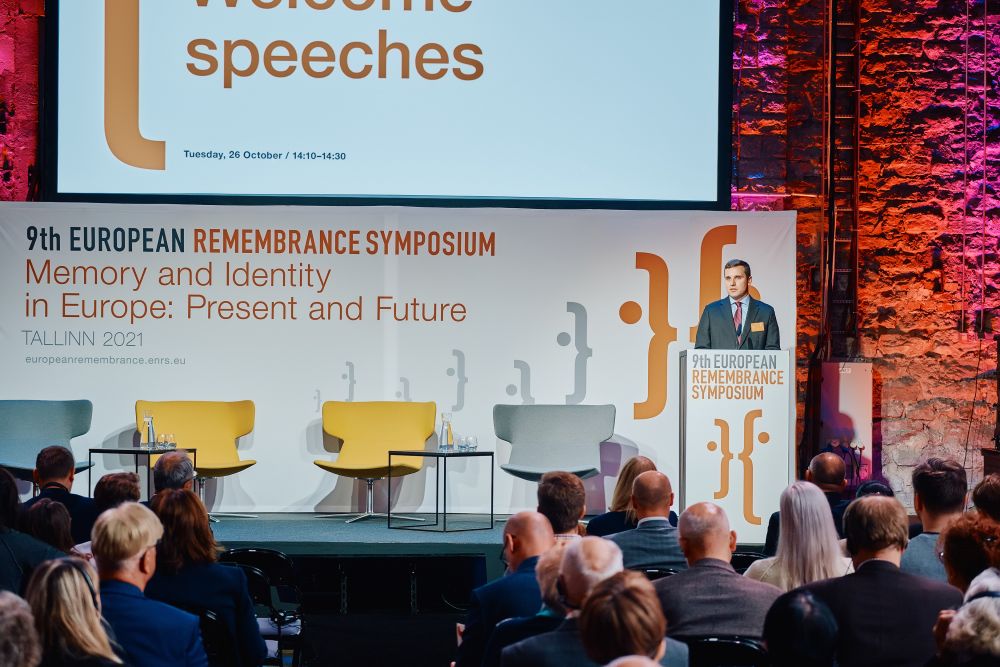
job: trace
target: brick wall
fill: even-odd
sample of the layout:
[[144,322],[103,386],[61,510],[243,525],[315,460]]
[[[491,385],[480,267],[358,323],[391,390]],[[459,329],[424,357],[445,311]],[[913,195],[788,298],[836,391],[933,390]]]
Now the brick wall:
[[40,18],[42,14],[42,0],[0,0],[0,200],[27,200],[34,185],[38,132],[38,65]]

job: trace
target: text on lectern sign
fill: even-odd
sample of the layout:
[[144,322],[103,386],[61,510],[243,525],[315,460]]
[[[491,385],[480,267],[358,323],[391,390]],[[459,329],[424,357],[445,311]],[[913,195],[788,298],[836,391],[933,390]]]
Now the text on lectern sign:
[[685,406],[682,433],[684,453],[684,505],[708,500],[721,505],[726,511],[741,542],[764,541],[767,517],[778,508],[778,500],[789,479],[789,444],[790,390],[787,351],[689,351],[682,376]]

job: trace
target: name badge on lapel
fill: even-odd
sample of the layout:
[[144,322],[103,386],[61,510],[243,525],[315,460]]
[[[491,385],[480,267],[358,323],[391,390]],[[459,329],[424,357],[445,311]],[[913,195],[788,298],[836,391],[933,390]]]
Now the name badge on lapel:
[[762,332],[765,330],[765,326],[763,322],[751,322],[751,332]]

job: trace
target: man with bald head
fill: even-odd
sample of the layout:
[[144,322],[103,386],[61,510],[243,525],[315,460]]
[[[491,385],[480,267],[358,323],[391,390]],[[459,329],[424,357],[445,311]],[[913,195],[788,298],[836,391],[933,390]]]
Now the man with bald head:
[[680,516],[678,529],[680,546],[687,560],[689,568],[672,576],[660,579],[654,583],[666,619],[668,636],[737,635],[758,638],[762,636],[765,616],[772,603],[783,592],[777,587],[741,576],[735,571],[730,562],[732,553],[736,548],[736,533],[732,531],[724,509],[710,502],[702,502],[687,508]]
[[[818,486],[824,493],[830,506],[831,512],[839,538],[844,538],[842,520],[844,512],[851,500],[843,498],[846,485],[846,468],[843,458],[831,452],[825,452],[813,457],[805,473],[805,480]],[[764,554],[769,557],[776,555],[780,526],[780,512],[774,512],[769,520],[764,549]]]
[[837,660],[840,667],[873,667],[885,665],[922,666],[934,657],[936,650],[932,629],[941,610],[958,608],[962,603],[962,593],[952,586],[900,570],[901,556],[908,543],[908,516],[899,501],[891,497],[868,495],[853,501],[844,513],[844,527],[848,549],[854,564],[854,572],[845,576],[812,583],[798,589],[809,591],[829,607],[838,623]]
[[637,527],[607,537],[622,550],[625,568],[636,570],[655,569],[683,570],[688,566],[679,545],[677,528],[671,525],[668,516],[675,497],[669,478],[661,472],[653,470],[638,474],[633,483],[631,502],[638,520]]
[[555,539],[551,525],[546,517],[535,511],[526,511],[515,514],[508,519],[504,530],[502,555],[508,566],[508,575],[473,590],[471,607],[464,626],[460,626],[461,639],[455,663],[456,667],[479,667],[482,663],[486,645],[496,625],[506,618],[534,615],[541,608],[542,598],[535,574],[535,568],[540,556],[554,545]]
[[[589,536],[572,542],[566,547],[560,568],[559,587],[563,605],[568,611],[566,620],[555,630],[526,639],[509,646],[502,651],[501,667],[598,667],[588,656],[581,640],[578,615],[591,591],[599,583],[623,570],[622,553],[616,544],[604,538]],[[688,647],[668,638],[665,655],[661,665],[688,665]]]

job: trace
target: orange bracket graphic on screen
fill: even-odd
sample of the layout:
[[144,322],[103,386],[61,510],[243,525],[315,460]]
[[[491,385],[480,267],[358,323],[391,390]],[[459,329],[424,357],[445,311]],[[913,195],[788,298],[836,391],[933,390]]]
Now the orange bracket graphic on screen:
[[139,12],[140,0],[105,0],[105,108],[104,119],[106,140],[110,150],[121,162],[141,169],[165,170],[165,142],[149,140],[142,136],[139,126]]

